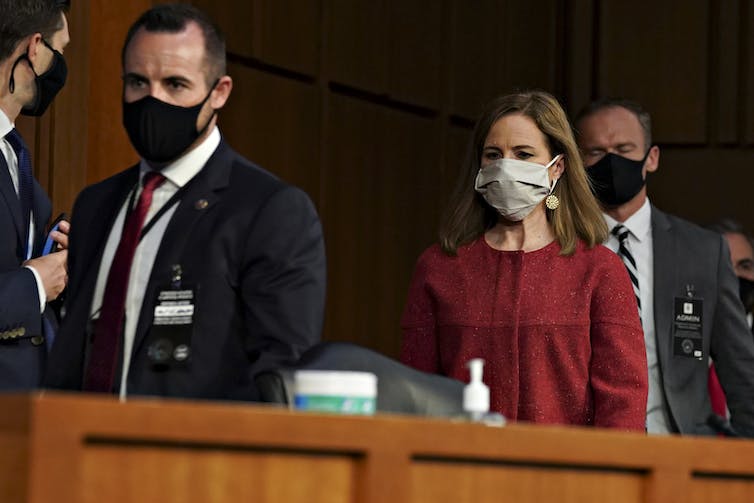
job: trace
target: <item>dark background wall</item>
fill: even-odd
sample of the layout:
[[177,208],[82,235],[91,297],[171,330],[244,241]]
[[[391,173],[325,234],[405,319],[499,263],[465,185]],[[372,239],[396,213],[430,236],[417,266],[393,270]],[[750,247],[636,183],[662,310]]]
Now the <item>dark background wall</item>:
[[[660,170],[649,179],[650,199],[661,208],[704,224],[728,214],[754,229],[750,187],[754,176],[754,7],[745,0],[197,0],[192,2],[209,12],[227,34],[233,95],[221,115],[221,129],[235,149],[287,180],[304,188],[316,203],[325,228],[329,263],[329,287],[324,338],[357,342],[396,356],[400,341],[399,320],[411,271],[418,254],[434,241],[438,219],[463,156],[471,126],[482,105],[495,96],[534,86],[554,93],[572,115],[591,98],[616,94],[641,101],[653,114],[655,139],[662,149]],[[136,160],[120,124],[120,48],[128,26],[152,1],[73,0],[70,23],[73,42],[65,54],[70,68],[69,83],[45,118],[21,123],[27,138],[34,138],[37,176],[51,195],[57,210],[68,210],[80,189],[120,170]]]

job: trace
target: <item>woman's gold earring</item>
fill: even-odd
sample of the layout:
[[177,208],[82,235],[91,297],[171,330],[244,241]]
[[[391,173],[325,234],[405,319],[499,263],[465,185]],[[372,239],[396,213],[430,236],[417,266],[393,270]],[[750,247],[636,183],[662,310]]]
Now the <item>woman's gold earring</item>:
[[559,206],[560,202],[558,197],[554,194],[550,193],[552,194],[548,195],[545,201],[546,207],[551,210],[556,210]]

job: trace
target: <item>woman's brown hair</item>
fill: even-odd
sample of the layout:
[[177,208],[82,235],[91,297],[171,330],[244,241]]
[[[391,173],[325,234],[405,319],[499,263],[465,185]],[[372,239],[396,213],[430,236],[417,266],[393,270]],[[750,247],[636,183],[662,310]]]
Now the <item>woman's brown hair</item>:
[[591,190],[575,140],[571,126],[561,106],[553,96],[543,91],[529,91],[497,98],[489,104],[476,124],[469,149],[448,208],[443,218],[440,230],[440,245],[447,254],[455,255],[459,247],[474,241],[497,223],[500,215],[474,190],[474,181],[481,164],[481,157],[485,141],[490,130],[497,120],[508,114],[522,114],[532,119],[547,140],[551,155],[564,154],[565,168],[554,191],[561,203],[556,210],[546,210],[548,220],[561,247],[561,255],[570,255],[574,253],[577,239],[581,239],[590,247],[603,242],[607,236],[607,227],[598,204]]

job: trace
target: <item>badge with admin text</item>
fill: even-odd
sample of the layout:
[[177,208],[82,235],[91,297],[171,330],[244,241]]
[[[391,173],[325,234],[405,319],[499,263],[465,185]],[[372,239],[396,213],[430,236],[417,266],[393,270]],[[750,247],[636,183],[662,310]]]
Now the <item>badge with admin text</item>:
[[702,311],[703,305],[703,300],[699,298],[695,298],[691,296],[684,297],[676,297],[674,301],[673,320],[673,356],[693,358],[700,360],[704,358],[703,349],[703,339],[702,335],[703,319]]
[[169,287],[159,290],[154,309],[154,315],[147,348],[149,361],[156,367],[185,367],[191,360],[191,336],[194,324],[196,289],[182,283],[179,265],[174,267],[173,278]]

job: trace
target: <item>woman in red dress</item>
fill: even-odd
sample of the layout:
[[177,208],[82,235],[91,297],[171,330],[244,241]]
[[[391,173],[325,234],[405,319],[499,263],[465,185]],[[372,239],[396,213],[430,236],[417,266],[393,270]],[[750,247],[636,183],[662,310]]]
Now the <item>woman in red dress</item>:
[[512,420],[644,430],[647,384],[645,347],[636,301],[627,271],[617,255],[601,245],[607,234],[606,224],[590,189],[568,119],[555,98],[545,92],[529,92],[502,97],[492,102],[476,125],[469,154],[441,228],[440,243],[429,248],[420,257],[413,276],[402,321],[403,334],[401,360],[417,369],[468,380],[467,361],[478,356],[486,360],[484,379],[491,389],[491,408]]

